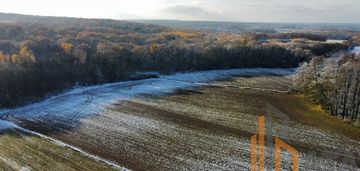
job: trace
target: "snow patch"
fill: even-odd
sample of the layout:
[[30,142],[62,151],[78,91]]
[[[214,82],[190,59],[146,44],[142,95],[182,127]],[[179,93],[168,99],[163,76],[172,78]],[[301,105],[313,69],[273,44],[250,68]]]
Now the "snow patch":
[[11,123],[6,121],[0,120],[0,131],[11,129],[15,128],[16,126],[15,125]]
[[242,69],[220,70],[216,70],[195,72],[179,73],[171,75],[159,75],[159,78],[151,78],[142,80],[128,81],[106,84],[76,88],[68,92],[50,98],[44,101],[13,109],[4,110],[0,111],[0,118],[11,121],[15,121],[19,119],[36,120],[44,118],[52,120],[79,120],[104,111],[109,105],[122,100],[129,100],[140,95],[162,95],[176,91],[178,89],[196,87],[206,85],[211,85],[211,81],[229,78],[236,76],[251,76],[268,74],[273,75],[289,75],[295,73],[294,69],[276,69],[255,68],[251,69]]
[[355,46],[351,51],[351,53],[360,54],[360,46]]

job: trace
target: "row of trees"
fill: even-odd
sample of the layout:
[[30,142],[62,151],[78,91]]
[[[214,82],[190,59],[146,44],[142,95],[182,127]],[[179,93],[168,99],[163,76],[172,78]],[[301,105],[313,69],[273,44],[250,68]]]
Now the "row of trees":
[[339,117],[343,119],[348,119],[358,124],[360,123],[360,57],[359,55],[339,53],[330,58],[327,59],[320,57],[313,58],[310,62],[304,64],[300,67],[297,79],[297,84],[299,88],[313,99],[317,103],[323,106],[331,115]]
[[69,43],[62,43],[52,50],[46,57],[42,57],[41,52],[38,56],[35,51],[26,47],[20,48],[19,52],[10,55],[3,52],[0,53],[0,106],[11,106],[20,104],[24,102],[42,97],[47,93],[68,88],[75,85],[87,85],[108,82],[114,82],[128,79],[131,75],[137,72],[150,71],[156,71],[164,73],[171,73],[179,71],[218,69],[245,67],[296,67],[298,63],[304,60],[301,56],[297,56],[290,51],[282,47],[274,46],[241,46],[230,48],[219,46],[208,47],[202,51],[197,51],[190,48],[172,45],[164,46],[155,45],[143,46],[138,46],[131,49],[115,44],[98,45],[96,49],[90,48],[86,43],[76,47]]
[[257,39],[294,39],[301,38],[316,41],[325,41],[328,39],[327,36],[319,34],[317,34],[306,32],[291,32],[289,33],[284,33],[266,34],[257,34],[255,35]]
[[353,38],[348,41],[350,44],[356,45],[360,45],[360,35],[358,35],[353,37],[351,37]]

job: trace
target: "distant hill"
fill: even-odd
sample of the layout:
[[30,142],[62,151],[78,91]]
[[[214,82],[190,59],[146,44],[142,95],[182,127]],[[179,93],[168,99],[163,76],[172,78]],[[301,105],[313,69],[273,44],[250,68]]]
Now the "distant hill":
[[344,24],[338,24],[334,23],[334,24],[329,23],[325,24],[303,23],[295,24],[297,23],[262,23],[240,22],[227,22],[205,21],[192,21],[170,20],[135,20],[138,22],[149,24],[153,24],[172,27],[192,29],[201,30],[205,30],[219,32],[230,32],[234,33],[255,32],[270,33],[281,32],[285,32],[289,30],[320,30],[324,29],[329,30],[337,29],[344,30],[356,31],[360,31],[360,24],[350,24],[352,23]]
[[120,20],[102,19],[87,19],[83,18],[63,17],[41,16],[27,15],[7,13],[0,13],[0,23],[34,24],[38,24],[45,25],[51,27],[62,27],[67,28],[71,27],[82,28],[107,28],[120,29],[126,32],[139,32],[146,33],[161,32],[169,29],[162,26],[158,26],[150,24],[145,24]]

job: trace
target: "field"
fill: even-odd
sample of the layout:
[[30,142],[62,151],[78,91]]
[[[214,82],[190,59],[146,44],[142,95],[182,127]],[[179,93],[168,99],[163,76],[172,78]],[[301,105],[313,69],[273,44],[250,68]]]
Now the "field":
[[113,170],[117,169],[106,164],[91,158],[80,153],[67,147],[59,145],[38,136],[35,136],[17,129],[9,130],[0,133],[0,170],[12,171],[16,171],[20,170],[24,171],[31,170],[69,170],[67,171],[76,170],[88,170],[86,171],[95,170]]
[[[181,74],[153,79],[126,82],[74,90],[39,103],[16,109],[1,111],[2,118],[6,120],[79,148],[89,153],[106,159],[132,170],[250,170],[250,137],[258,131],[257,117],[265,114],[267,123],[266,167],[271,170],[274,166],[273,137],[277,136],[296,148],[300,153],[300,170],[335,170],[341,168],[347,170],[357,170],[360,165],[360,129],[340,120],[331,117],[303,96],[289,93],[292,88],[291,70],[267,70],[248,70],[221,71]],[[75,169],[82,167],[92,170],[102,170],[110,168],[93,161],[70,149],[56,145],[36,136],[22,135],[25,133],[3,133],[0,138],[10,142],[0,147],[1,155],[9,153],[5,150],[13,149],[15,157],[9,158],[19,165],[30,167],[36,170],[40,165],[29,165],[30,161],[48,161],[58,162],[59,168],[63,166]],[[54,153],[43,152],[42,158],[25,158],[21,160],[15,156],[24,153],[30,156],[54,148]],[[289,154],[283,153],[286,160],[282,162],[283,169],[289,169],[291,165]],[[12,155],[7,155],[0,158],[2,168],[7,169],[9,161],[2,160]],[[81,165],[71,161],[82,160]],[[95,169],[95,167],[106,167],[103,169]]]

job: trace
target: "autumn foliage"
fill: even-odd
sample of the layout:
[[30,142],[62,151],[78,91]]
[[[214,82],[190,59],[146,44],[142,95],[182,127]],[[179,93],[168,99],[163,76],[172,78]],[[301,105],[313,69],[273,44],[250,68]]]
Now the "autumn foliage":
[[300,50],[309,47],[299,47],[272,45],[265,45],[258,42],[258,35],[254,33],[241,34],[227,33],[219,33],[179,29],[121,21],[103,20],[60,18],[56,20],[52,18],[39,18],[35,17],[21,22],[7,23],[0,23],[0,106],[9,106],[18,105],[30,100],[35,100],[53,92],[59,91],[77,85],[88,85],[107,82],[114,82],[128,79],[133,74],[137,72],[155,71],[166,74],[182,71],[187,71],[249,67],[296,67],[301,62],[308,59],[313,53],[310,48],[306,53]]

